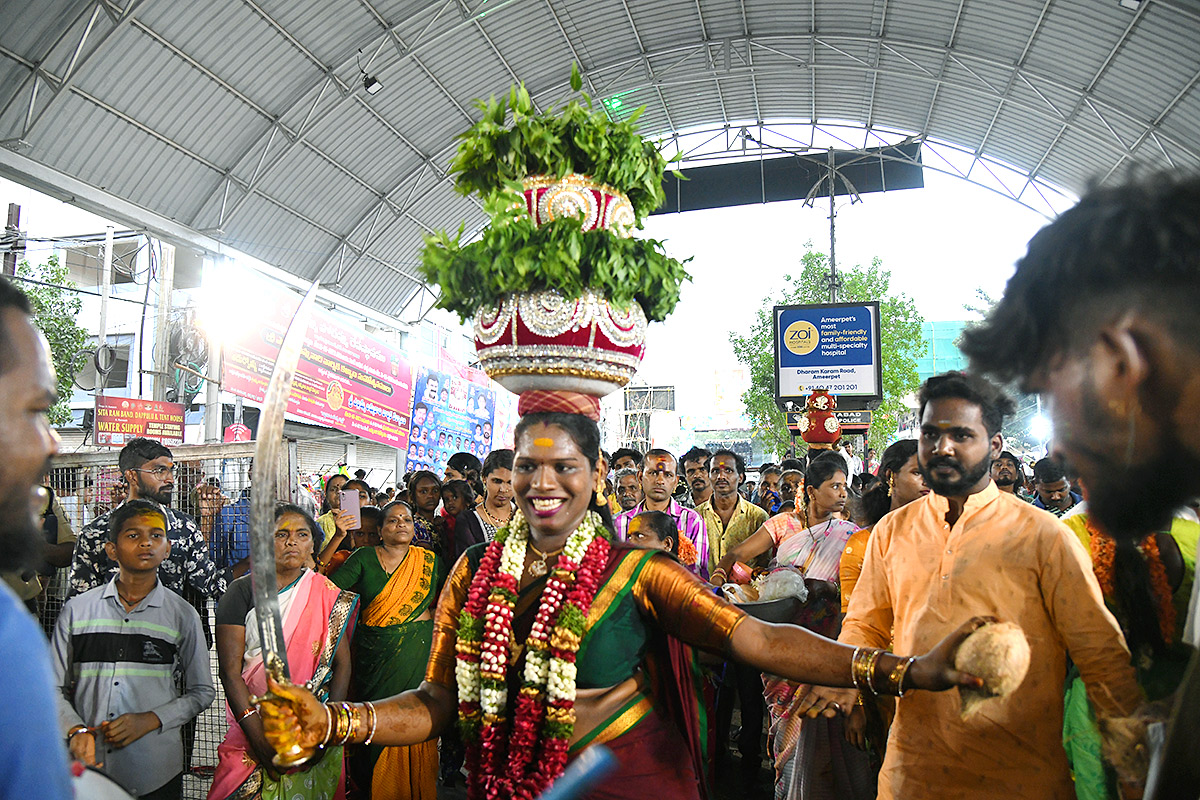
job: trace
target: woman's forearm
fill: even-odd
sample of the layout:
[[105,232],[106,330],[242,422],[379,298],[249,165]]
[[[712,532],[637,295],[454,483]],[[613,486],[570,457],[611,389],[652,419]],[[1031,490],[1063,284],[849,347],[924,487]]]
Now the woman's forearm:
[[[733,632],[731,647],[735,658],[759,669],[798,682],[824,686],[852,687],[851,661],[855,648],[841,644],[797,626],[771,624],[747,617]],[[886,676],[904,659],[885,653],[880,655],[874,671],[875,676]],[[875,681],[877,687],[882,687],[882,681]]]
[[408,746],[436,738],[454,721],[454,698],[446,688],[438,684],[423,682],[420,687],[383,700],[372,701],[377,717],[376,733],[372,743],[387,746]]

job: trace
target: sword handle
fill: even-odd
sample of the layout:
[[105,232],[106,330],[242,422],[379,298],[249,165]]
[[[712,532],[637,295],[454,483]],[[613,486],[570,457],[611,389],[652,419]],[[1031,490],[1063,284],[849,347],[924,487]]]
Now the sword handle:
[[[272,760],[275,766],[285,770],[293,769],[304,765],[316,755],[316,750],[302,747],[298,741],[293,741],[281,750],[276,746],[276,754]],[[289,682],[286,673],[286,668],[282,662],[274,653],[267,658],[267,668],[274,682],[278,684],[285,684]],[[256,704],[269,700],[288,702],[287,698],[282,697],[268,690],[266,694],[255,700]]]

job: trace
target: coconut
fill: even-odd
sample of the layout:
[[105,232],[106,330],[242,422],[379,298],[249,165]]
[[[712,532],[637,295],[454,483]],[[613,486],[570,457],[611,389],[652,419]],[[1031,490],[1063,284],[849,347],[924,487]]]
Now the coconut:
[[978,689],[959,687],[962,702],[961,717],[966,719],[976,712],[988,699],[1010,695],[1022,683],[1030,665],[1031,652],[1027,639],[1019,626],[1012,623],[989,623],[982,626],[965,639],[955,655],[955,669],[983,679],[984,685]]

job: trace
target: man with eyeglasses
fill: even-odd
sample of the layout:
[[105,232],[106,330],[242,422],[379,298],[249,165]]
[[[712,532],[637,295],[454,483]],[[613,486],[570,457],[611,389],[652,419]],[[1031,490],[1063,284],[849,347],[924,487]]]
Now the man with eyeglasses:
[[[216,598],[224,593],[229,577],[227,571],[219,571],[209,557],[208,543],[194,520],[188,515],[170,507],[175,484],[175,471],[171,451],[157,441],[136,437],[126,444],[119,455],[118,466],[128,486],[128,500],[145,499],[161,505],[166,513],[170,554],[159,568],[159,578],[166,587],[183,596],[188,585],[202,597]],[[104,548],[111,511],[98,517],[82,529],[77,539],[69,575],[69,593],[73,596],[107,583],[117,570],[117,564],[107,557]]]

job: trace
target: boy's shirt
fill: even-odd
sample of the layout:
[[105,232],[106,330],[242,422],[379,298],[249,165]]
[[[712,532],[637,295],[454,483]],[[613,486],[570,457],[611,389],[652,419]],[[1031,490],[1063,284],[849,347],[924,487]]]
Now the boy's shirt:
[[[121,749],[110,749],[102,736],[96,736],[96,761],[104,763],[104,770],[135,796],[156,790],[183,770],[184,756],[180,727],[210,705],[215,696],[208,653],[197,611],[159,581],[134,610],[127,612],[117,594],[116,577],[104,585],[67,600],[58,619],[52,643],[55,680],[60,689],[59,714],[64,732],[78,723],[93,726],[126,713],[155,712],[162,726]],[[181,673],[184,687],[181,695],[175,680]]]

